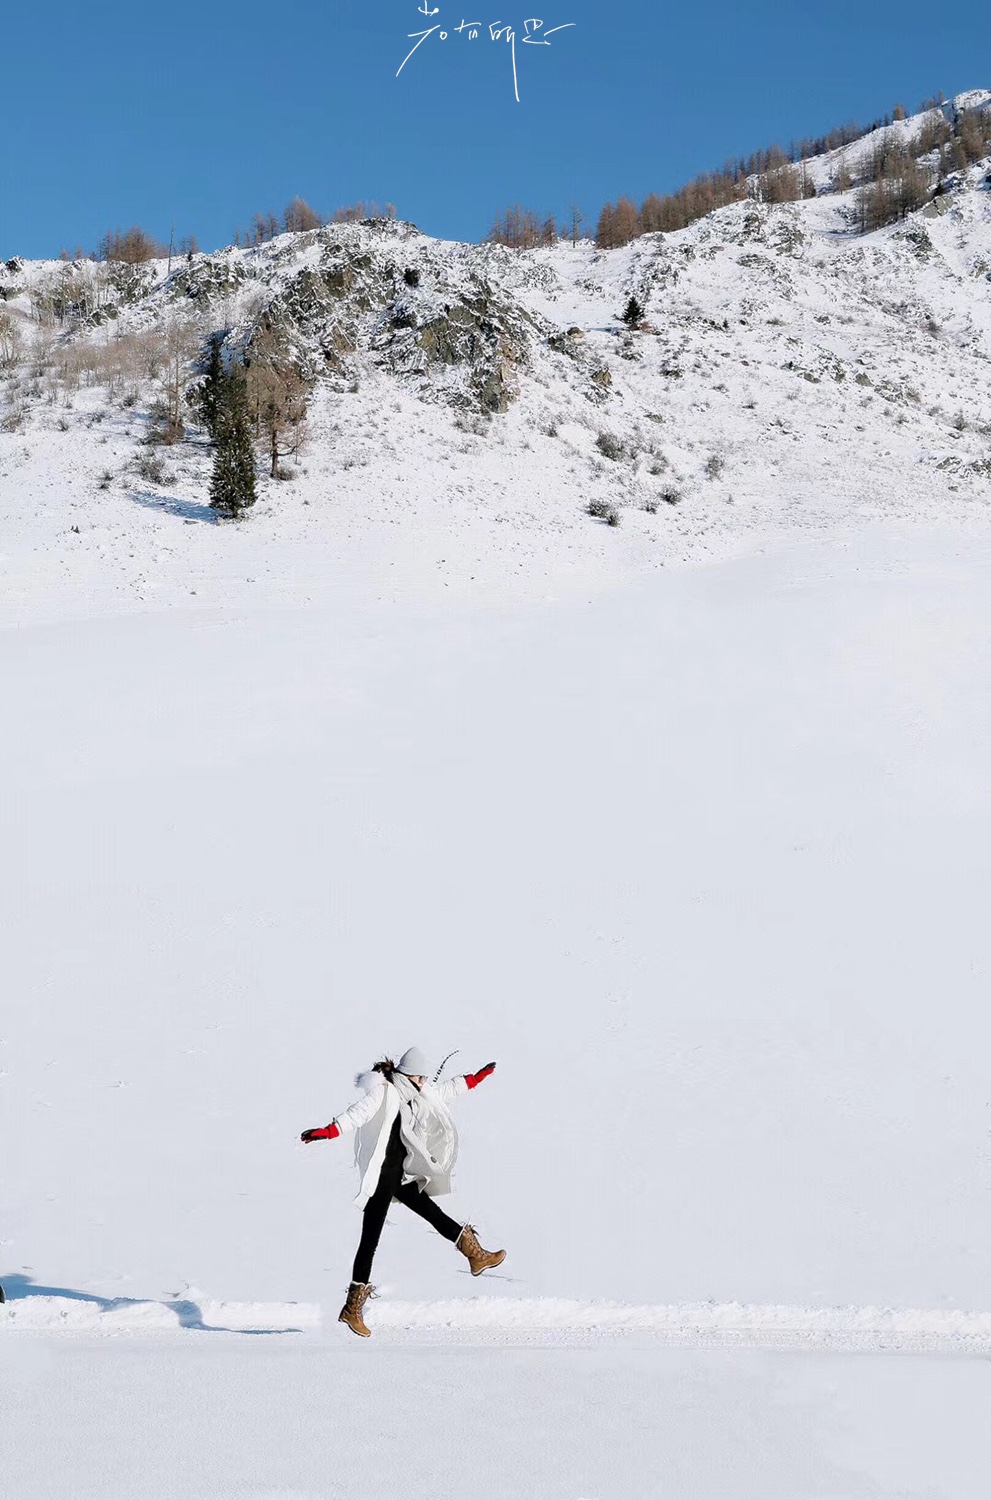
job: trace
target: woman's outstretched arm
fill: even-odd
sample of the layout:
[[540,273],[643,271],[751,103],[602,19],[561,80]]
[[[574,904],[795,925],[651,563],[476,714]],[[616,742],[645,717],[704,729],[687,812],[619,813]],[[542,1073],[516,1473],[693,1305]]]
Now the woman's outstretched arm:
[[466,1091],[474,1088],[494,1071],[496,1065],[493,1061],[476,1073],[456,1076],[437,1085],[441,1097],[446,1101]]
[[366,1095],[333,1119],[327,1126],[304,1131],[300,1138],[305,1143],[323,1139],[334,1139],[343,1134],[354,1131],[374,1117],[382,1103],[382,1095],[385,1085],[383,1080],[379,1079]]

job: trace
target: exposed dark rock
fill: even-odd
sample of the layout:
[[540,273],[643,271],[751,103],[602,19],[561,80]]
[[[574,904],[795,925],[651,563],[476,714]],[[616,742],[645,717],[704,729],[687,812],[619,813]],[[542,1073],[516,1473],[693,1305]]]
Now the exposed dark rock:
[[215,299],[234,292],[246,281],[247,274],[241,262],[222,258],[203,256],[195,263],[185,265],[173,274],[168,284],[168,294],[172,299],[186,298],[197,303],[208,304]]
[[[465,376],[460,395],[486,412],[505,412],[518,392],[518,372],[529,363],[530,338],[537,330],[534,321],[522,310],[498,299],[487,284],[474,277],[472,290],[458,301],[451,297],[439,304],[424,299],[420,304],[407,297],[394,300],[372,346],[381,354],[381,363],[399,373],[422,375],[462,366]],[[440,389],[457,391],[444,380]]]

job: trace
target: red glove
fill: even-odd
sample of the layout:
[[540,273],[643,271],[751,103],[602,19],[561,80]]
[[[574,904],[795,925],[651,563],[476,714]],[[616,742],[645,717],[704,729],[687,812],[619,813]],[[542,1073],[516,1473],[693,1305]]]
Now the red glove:
[[496,1064],[491,1062],[481,1069],[478,1073],[465,1075],[467,1085],[469,1089],[473,1089],[482,1081],[494,1072]]
[[302,1143],[310,1143],[316,1140],[337,1138],[341,1133],[337,1124],[333,1122],[325,1127],[305,1130],[300,1136]]

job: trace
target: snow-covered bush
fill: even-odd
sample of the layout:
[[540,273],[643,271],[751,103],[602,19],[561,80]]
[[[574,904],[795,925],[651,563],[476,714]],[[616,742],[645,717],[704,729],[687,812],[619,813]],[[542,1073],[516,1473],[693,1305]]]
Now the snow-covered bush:
[[605,520],[609,526],[618,526],[620,522],[620,514],[618,508],[613,502],[603,498],[594,498],[588,502],[587,509],[588,514],[594,518]]
[[491,414],[486,412],[461,411],[455,416],[454,425],[459,431],[480,437],[487,436],[491,430]]
[[19,361],[21,352],[21,335],[19,326],[15,323],[10,313],[0,308],[0,370],[6,371],[15,368]]
[[140,455],[136,462],[135,468],[139,477],[149,483],[164,486],[174,483],[174,479],[169,473],[160,455],[152,450]]
[[26,405],[20,401],[16,401],[0,414],[0,432],[9,433],[14,433],[22,430],[26,421],[27,411]]
[[627,455],[627,449],[625,443],[616,435],[606,432],[600,432],[596,439],[596,448],[606,457],[617,462],[623,460]]

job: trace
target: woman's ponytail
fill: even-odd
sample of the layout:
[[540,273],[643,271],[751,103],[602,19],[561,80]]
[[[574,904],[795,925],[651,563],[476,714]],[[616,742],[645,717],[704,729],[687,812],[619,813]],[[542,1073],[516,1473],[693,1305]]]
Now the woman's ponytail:
[[390,1058],[386,1057],[375,1063],[372,1070],[373,1072],[382,1074],[390,1082],[395,1071],[396,1065],[394,1061]]

